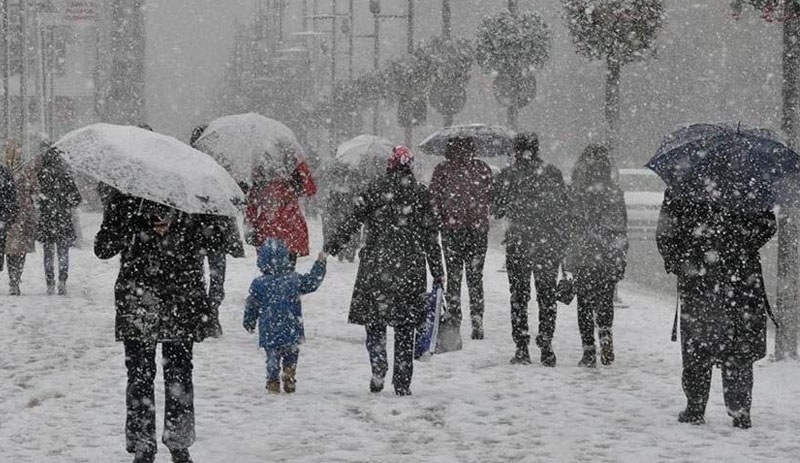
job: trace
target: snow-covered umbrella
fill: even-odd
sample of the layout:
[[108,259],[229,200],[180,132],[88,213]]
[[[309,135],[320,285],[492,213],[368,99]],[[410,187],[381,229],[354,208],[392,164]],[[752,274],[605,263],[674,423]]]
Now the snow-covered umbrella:
[[295,166],[287,166],[286,153],[292,153],[296,156],[302,155],[302,148],[292,130],[279,121],[254,113],[247,113],[221,117],[212,121],[205,130],[202,136],[195,142],[194,146],[212,157],[224,167],[237,181],[250,183],[254,168],[260,167],[266,170],[289,175]]
[[510,155],[513,151],[513,139],[515,135],[514,131],[503,126],[482,124],[471,124],[446,127],[432,134],[419,144],[423,152],[430,155],[444,156],[448,141],[453,138],[471,138],[475,146],[475,156],[483,158],[505,156]]
[[211,157],[174,138],[136,127],[97,123],[68,133],[54,144],[54,148],[59,151],[65,161],[75,170],[109,185],[126,194],[169,206],[187,213],[226,215],[236,215],[238,211],[237,205],[244,203],[243,193],[232,177]]
[[394,145],[389,140],[377,136],[364,134],[355,137],[342,143],[338,146],[334,161],[367,177],[373,177],[385,171],[387,161],[391,155]]

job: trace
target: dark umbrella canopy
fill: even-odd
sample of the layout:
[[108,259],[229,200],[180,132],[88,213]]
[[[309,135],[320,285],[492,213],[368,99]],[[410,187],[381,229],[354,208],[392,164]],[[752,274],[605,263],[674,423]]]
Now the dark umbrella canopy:
[[513,139],[515,135],[514,131],[502,126],[498,126],[482,124],[470,124],[443,128],[426,138],[419,146],[425,154],[432,155],[444,156],[448,141],[453,138],[471,138],[475,146],[475,156],[481,158],[508,156],[513,152]]
[[800,156],[786,145],[773,133],[764,129],[751,129],[733,124],[694,124],[667,135],[655,155],[646,166],[658,174],[676,196],[700,202],[712,202],[727,208],[745,211],[757,211],[772,208],[779,196],[781,183],[785,178],[800,174]]

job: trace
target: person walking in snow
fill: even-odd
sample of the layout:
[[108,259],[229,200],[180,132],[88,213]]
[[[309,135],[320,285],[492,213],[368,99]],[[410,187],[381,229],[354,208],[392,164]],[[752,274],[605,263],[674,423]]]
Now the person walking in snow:
[[285,244],[276,238],[268,238],[258,250],[258,267],[262,274],[252,281],[246,303],[243,325],[246,330],[252,333],[258,324],[259,336],[259,346],[265,349],[267,375],[266,390],[273,395],[279,393],[282,379],[284,392],[293,394],[296,389],[296,370],[299,354],[299,345],[304,342],[304,328],[300,296],[316,291],[324,280],[326,269],[326,256],[321,252],[310,273],[302,275],[294,272],[290,257],[290,252]]
[[[213,318],[218,321],[218,311],[225,297],[225,286],[227,264],[226,255],[236,258],[245,258],[244,248],[235,217],[212,215],[202,215],[197,217],[202,225],[204,234],[208,240],[208,245],[206,257],[208,261],[209,276],[208,295],[214,313]],[[206,127],[201,125],[193,130],[190,137],[190,145],[194,147],[195,143],[203,133]],[[222,327],[218,324],[215,328],[216,332],[214,337],[222,335]]]
[[492,194],[492,206],[495,217],[508,219],[509,224],[505,234],[506,264],[511,295],[512,337],[516,345],[516,351],[510,362],[516,364],[531,364],[528,346],[530,339],[528,321],[528,305],[531,293],[531,273],[534,279],[539,312],[539,332],[536,338],[536,344],[541,350],[541,365],[552,367],[556,365],[556,358],[552,344],[556,321],[556,289],[559,267],[564,257],[567,241],[567,223],[568,201],[562,174],[556,167],[544,164],[540,157],[538,136],[532,132],[518,134],[514,140],[514,163],[505,168],[493,179]]
[[430,191],[433,201],[434,211],[439,224],[447,276],[447,307],[448,323],[454,329],[457,341],[456,349],[460,343],[460,329],[462,314],[460,305],[462,273],[466,272],[466,279],[470,302],[471,338],[476,340],[484,337],[483,323],[484,305],[483,272],[488,243],[490,194],[492,177],[491,168],[484,162],[475,158],[475,147],[472,138],[453,138],[448,141],[444,154],[446,159],[435,167],[430,184]]
[[255,169],[252,188],[248,191],[245,215],[247,227],[245,236],[249,244],[259,248],[268,238],[277,238],[284,242],[290,251],[290,261],[295,264],[298,256],[305,256],[309,254],[309,242],[308,227],[300,206],[299,199],[304,196],[312,196],[316,194],[317,188],[307,163],[299,160],[292,147],[282,147],[282,165],[266,169],[260,167]]
[[126,395],[126,449],[134,455],[134,463],[153,463],[157,452],[154,383],[157,370],[156,349],[161,343],[164,384],[164,427],[162,441],[170,451],[173,463],[191,463],[189,448],[195,441],[193,374],[193,344],[216,334],[216,321],[204,285],[204,255],[211,246],[201,222],[196,217],[157,203],[126,195],[107,187],[109,194],[105,204],[102,223],[94,241],[94,253],[101,259],[109,259],[120,254],[120,268],[115,287],[115,338],[123,343],[128,377]]
[[73,211],[80,204],[81,196],[68,168],[57,151],[49,148],[42,157],[38,175],[38,182],[40,186],[40,190],[37,200],[39,213],[36,231],[36,238],[42,245],[47,294],[51,295],[56,292],[56,287],[54,263],[56,253],[58,257],[58,295],[64,295],[68,292],[66,286],[69,269],[69,248],[74,245],[77,237],[73,221]]
[[598,145],[589,145],[580,156],[574,167],[572,175],[572,186],[570,190],[572,231],[565,263],[565,270],[574,274],[577,299],[578,325],[583,348],[583,356],[578,365],[588,367],[596,367],[595,322],[598,328],[602,365],[610,365],[615,360],[612,332],[614,313],[613,299],[616,285],[624,277],[628,244],[627,237],[627,214],[623,193],[615,184],[611,176],[612,166],[606,147]]
[[16,219],[17,211],[18,213],[17,194],[16,187],[14,183],[14,179],[10,171],[4,165],[0,164],[0,271],[3,271],[5,260],[5,253],[7,234],[9,229]]
[[6,164],[12,172],[17,192],[16,216],[15,220],[7,232],[5,251],[9,277],[9,295],[21,296],[20,286],[27,253],[33,252],[35,244],[36,222],[37,224],[35,198],[38,194],[39,186],[37,172],[38,157],[25,162],[20,146],[14,141],[7,141],[5,147],[5,153]]
[[711,384],[712,370],[715,365],[721,366],[725,406],[736,428],[750,428],[753,379],[753,363],[766,355],[767,317],[770,313],[760,260],[759,251],[777,231],[776,218],[771,210],[756,212],[736,211],[712,204],[695,202],[676,196],[668,189],[665,193],[658,223],[656,241],[667,272],[677,275],[680,300],[680,332],[683,369],[682,384],[687,401],[686,408],[678,414],[678,422],[703,424]]
[[398,145],[389,159],[386,173],[370,183],[355,200],[352,212],[325,243],[324,252],[337,255],[360,227],[365,225],[365,244],[359,254],[359,265],[348,318],[349,322],[365,326],[367,347],[372,371],[369,387],[371,392],[376,393],[382,391],[388,367],[386,344],[387,326],[393,326],[395,343],[392,381],[396,395],[409,395],[413,371],[414,332],[425,318],[426,262],[436,287],[442,287],[444,280],[437,225],[428,190],[415,179],[412,169],[414,156],[408,148]]

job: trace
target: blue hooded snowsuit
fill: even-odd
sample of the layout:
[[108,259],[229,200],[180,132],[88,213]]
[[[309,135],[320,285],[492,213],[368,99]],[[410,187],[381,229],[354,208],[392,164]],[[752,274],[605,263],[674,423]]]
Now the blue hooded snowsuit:
[[259,329],[259,345],[266,349],[277,349],[300,345],[304,340],[304,332],[300,296],[316,291],[324,279],[326,267],[324,262],[316,261],[310,273],[303,275],[293,272],[289,257],[289,250],[283,242],[277,239],[271,238],[264,242],[258,251],[257,265],[262,274],[251,283],[246,305],[243,324],[246,330],[255,330],[257,320]]

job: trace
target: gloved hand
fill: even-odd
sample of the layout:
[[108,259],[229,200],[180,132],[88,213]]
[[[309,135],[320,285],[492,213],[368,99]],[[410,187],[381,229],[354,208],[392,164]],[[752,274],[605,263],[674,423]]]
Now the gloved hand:
[[253,325],[245,323],[243,326],[245,330],[249,333],[254,333],[256,327]]
[[433,278],[433,287],[436,288],[444,288],[444,277],[442,276],[438,276]]

